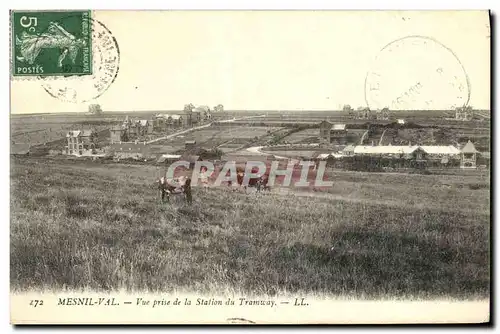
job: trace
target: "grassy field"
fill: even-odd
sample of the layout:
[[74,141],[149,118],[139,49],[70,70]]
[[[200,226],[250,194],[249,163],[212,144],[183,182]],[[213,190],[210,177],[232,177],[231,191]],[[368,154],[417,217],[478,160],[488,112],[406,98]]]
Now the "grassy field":
[[40,145],[60,140],[65,138],[68,131],[73,130],[94,129],[99,132],[111,127],[113,123],[113,119],[107,118],[79,117],[72,117],[70,123],[65,117],[45,116],[18,116],[11,119],[10,129],[11,131],[11,142],[15,144],[19,144]]
[[[300,292],[371,298],[383,297],[458,298],[488,297],[489,293],[489,189],[468,184],[488,184],[489,180],[470,176],[458,193],[446,196],[451,189],[432,188],[437,176],[408,177],[359,173],[338,173],[332,194],[307,198],[277,193],[262,195],[234,193],[221,189],[193,189],[194,203],[189,207],[182,200],[160,205],[153,183],[160,171],[154,166],[111,165],[94,162],[71,162],[42,159],[12,158],[11,163],[11,289],[42,289],[143,290],[167,292],[180,289],[203,292],[248,292],[258,294],[273,294],[283,292]],[[459,186],[459,178],[448,177],[448,183]],[[352,189],[365,189],[363,193],[352,195]],[[414,201],[407,202],[411,191]],[[422,200],[415,204],[416,196]]]

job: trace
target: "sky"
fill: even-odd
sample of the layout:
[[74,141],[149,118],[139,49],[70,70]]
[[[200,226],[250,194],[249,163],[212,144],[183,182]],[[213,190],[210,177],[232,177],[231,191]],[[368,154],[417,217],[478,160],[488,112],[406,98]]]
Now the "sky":
[[[227,110],[323,110],[338,109],[347,103],[354,108],[366,106],[365,91],[367,74],[379,70],[381,56],[384,64],[380,106],[388,105],[406,91],[420,94],[414,104],[410,103],[403,107],[419,109],[424,100],[432,102],[427,109],[442,109],[456,104],[456,90],[442,88],[428,76],[434,66],[444,66],[450,77],[464,83],[466,72],[470,88],[469,104],[479,109],[489,109],[490,95],[490,59],[489,20],[487,12],[475,11],[450,12],[358,11],[245,11],[241,12],[223,11],[97,11],[92,16],[108,28],[118,43],[120,54],[119,71],[115,80],[97,99],[83,103],[62,101],[49,95],[42,87],[43,82],[36,78],[11,80],[11,113],[84,112],[90,103],[98,103],[106,111],[181,110],[186,103],[214,106],[220,103]],[[422,56],[415,57],[413,50],[389,54],[380,50],[393,41],[411,35],[430,37],[454,52],[465,70],[460,69],[444,48],[439,51],[417,47]],[[57,85],[72,87],[82,93],[93,84],[87,77],[86,82],[78,83],[57,78]],[[423,82],[423,91],[416,92],[410,88],[418,83]],[[429,61],[417,62],[423,57],[429,57]],[[393,104],[391,110],[399,107]]]

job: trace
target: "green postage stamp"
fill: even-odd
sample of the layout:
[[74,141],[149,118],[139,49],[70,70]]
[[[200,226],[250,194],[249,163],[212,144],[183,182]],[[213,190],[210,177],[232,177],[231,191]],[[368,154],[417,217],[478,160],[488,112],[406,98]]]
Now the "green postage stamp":
[[79,75],[92,75],[92,50],[91,11],[86,11],[11,11],[12,47],[12,75],[17,76],[56,76]]

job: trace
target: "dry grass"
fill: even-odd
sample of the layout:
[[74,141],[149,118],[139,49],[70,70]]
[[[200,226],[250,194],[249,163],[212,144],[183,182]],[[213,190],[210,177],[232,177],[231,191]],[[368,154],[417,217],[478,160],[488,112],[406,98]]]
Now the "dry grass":
[[[360,297],[452,297],[461,298],[484,297],[489,294],[489,213],[482,210],[454,211],[448,202],[442,209],[418,207],[400,202],[396,205],[333,199],[328,197],[304,198],[273,194],[257,196],[226,192],[220,189],[194,190],[194,203],[190,207],[179,201],[163,205],[158,203],[153,186],[154,170],[146,166],[115,166],[92,163],[80,164],[23,158],[12,160],[11,177],[11,289],[43,289],[142,290],[167,292],[180,289],[202,292],[239,291],[257,294],[272,294],[280,292],[308,292]],[[464,204],[465,200],[454,203],[457,209]],[[400,192],[404,191],[408,184],[400,184]],[[420,195],[430,195],[434,188],[428,187],[428,192]],[[475,192],[488,190],[472,190],[467,187],[464,191]]]

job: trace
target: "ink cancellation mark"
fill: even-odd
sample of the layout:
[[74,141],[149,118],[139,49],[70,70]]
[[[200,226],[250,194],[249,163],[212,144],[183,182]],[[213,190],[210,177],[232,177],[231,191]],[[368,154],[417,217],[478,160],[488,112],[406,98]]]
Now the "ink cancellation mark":
[[92,47],[92,40],[89,27],[91,11],[13,11],[11,18],[13,47],[12,48],[12,73],[14,77],[29,76],[92,75],[92,56],[90,51]]
[[410,109],[417,110],[440,109],[452,109],[458,106],[463,106],[468,104],[470,97],[470,83],[464,67],[453,51],[433,38],[422,36],[407,36],[390,43],[380,50],[371,69],[367,74],[365,81],[365,100],[369,108],[374,110],[386,108],[395,109]]
[[88,76],[80,76],[62,77],[54,78],[40,77],[43,81],[42,87],[53,97],[66,102],[79,103],[91,101],[97,98],[107,91],[118,75],[120,58],[120,53],[117,41],[108,28],[101,22],[94,19],[90,19],[90,29],[93,42],[92,53],[92,67],[94,70],[93,74]]

